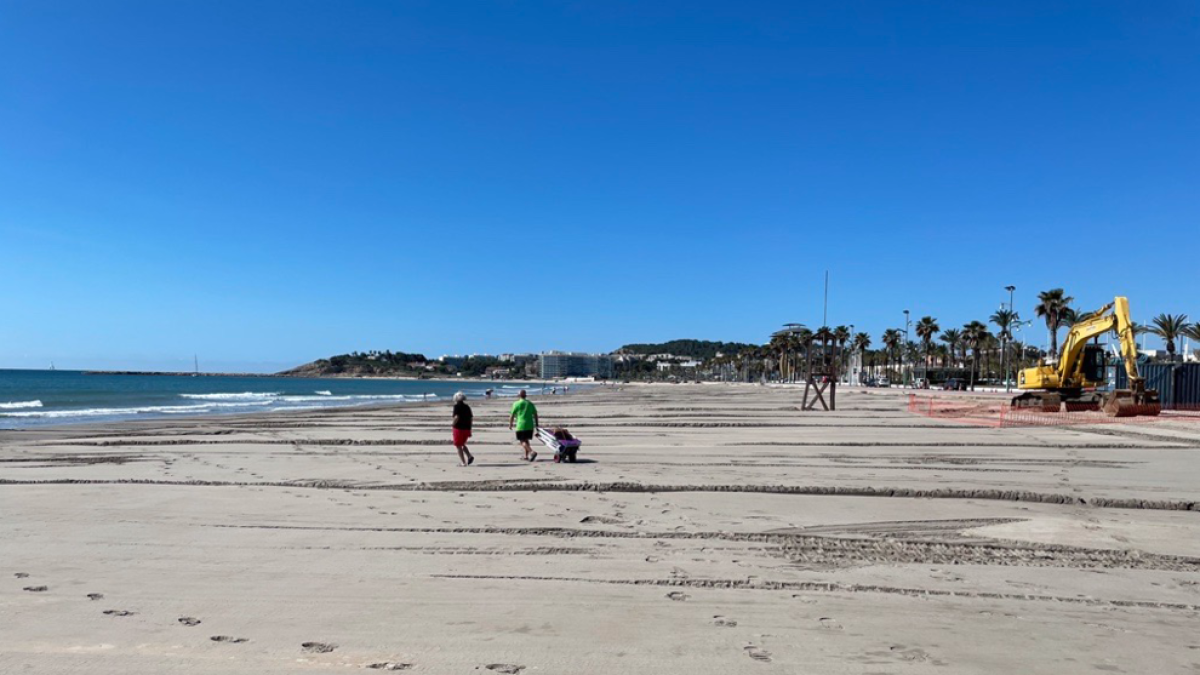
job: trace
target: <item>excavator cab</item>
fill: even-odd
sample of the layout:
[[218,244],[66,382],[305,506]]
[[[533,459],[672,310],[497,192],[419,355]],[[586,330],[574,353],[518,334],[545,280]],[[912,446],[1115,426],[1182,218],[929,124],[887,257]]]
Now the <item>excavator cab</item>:
[[1081,365],[1081,373],[1084,381],[1092,383],[1104,383],[1107,379],[1106,369],[1107,363],[1107,359],[1105,351],[1101,345],[1090,344],[1085,347]]

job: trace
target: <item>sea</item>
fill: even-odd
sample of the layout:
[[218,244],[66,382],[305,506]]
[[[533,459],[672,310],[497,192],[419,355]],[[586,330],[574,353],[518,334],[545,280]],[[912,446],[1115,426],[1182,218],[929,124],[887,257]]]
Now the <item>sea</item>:
[[0,370],[0,429],[15,429],[49,425],[167,417],[287,411],[369,405],[448,401],[460,390],[470,398],[484,398],[488,390],[498,397],[514,396],[525,387],[530,395],[549,394],[562,386],[529,382],[488,382],[432,380],[397,380],[358,378],[301,378],[222,376],[84,374],[81,370]]

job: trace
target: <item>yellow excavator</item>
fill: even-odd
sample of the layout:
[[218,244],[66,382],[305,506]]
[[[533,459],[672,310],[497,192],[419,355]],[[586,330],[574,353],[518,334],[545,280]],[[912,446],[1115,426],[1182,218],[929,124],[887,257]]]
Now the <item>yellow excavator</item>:
[[[1111,417],[1156,416],[1162,411],[1158,391],[1146,389],[1145,379],[1139,376],[1137,365],[1137,346],[1126,297],[1116,297],[1114,301],[1073,325],[1067,335],[1057,360],[1044,360],[1037,366],[1020,370],[1017,388],[1028,391],[1013,398],[1013,407],[1038,408],[1046,412],[1090,410],[1102,410]],[[1120,352],[1129,380],[1129,389],[1098,392],[1095,388],[1106,384],[1106,355],[1103,347],[1088,341],[1114,330],[1119,338]]]

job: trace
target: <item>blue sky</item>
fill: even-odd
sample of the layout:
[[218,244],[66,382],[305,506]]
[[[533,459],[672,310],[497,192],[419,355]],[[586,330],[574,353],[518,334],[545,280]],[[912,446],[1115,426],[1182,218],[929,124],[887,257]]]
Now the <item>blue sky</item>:
[[0,4],[0,288],[0,366],[187,368],[194,353],[213,369],[273,370],[334,353],[373,348],[441,353],[612,349],[622,344],[686,337],[762,342],[784,321],[820,325],[823,271],[831,273],[829,321],[879,333],[903,322],[902,309],[936,316],[945,328],[988,316],[1017,284],[1017,308],[1028,316],[1036,291],[1062,285],[1087,309],[1126,293],[1139,321],[1161,312],[1200,314],[1196,262],[1200,173],[1200,8],[1189,2],[806,3],[602,2],[47,2]]

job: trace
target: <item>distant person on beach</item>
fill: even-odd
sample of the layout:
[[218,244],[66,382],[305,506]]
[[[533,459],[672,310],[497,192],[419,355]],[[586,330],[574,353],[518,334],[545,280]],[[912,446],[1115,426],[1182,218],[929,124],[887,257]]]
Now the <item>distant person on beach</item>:
[[518,394],[518,400],[513,404],[510,416],[510,429],[515,429],[516,438],[523,448],[524,454],[523,459],[532,462],[536,460],[537,454],[530,446],[530,442],[539,423],[537,410],[533,403],[528,400],[526,392],[523,388]]
[[462,466],[467,466],[473,463],[474,459],[467,446],[468,439],[472,436],[473,413],[470,407],[465,401],[466,397],[463,392],[458,392],[453,396],[454,403],[452,425],[452,431],[453,443],[456,449]]

